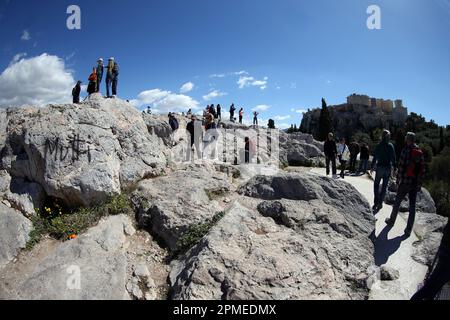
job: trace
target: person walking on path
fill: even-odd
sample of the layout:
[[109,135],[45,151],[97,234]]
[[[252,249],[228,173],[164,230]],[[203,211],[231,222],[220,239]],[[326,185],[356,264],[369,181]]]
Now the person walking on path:
[[367,172],[368,168],[368,164],[370,156],[370,152],[369,147],[366,143],[363,143],[361,146],[360,159],[360,163],[358,173],[362,173],[361,172],[364,174]]
[[234,122],[235,120],[235,116],[234,118],[236,109],[233,103],[230,107],[229,114],[230,112],[230,121]]
[[[119,67],[117,63],[113,57],[111,57],[108,62],[107,68],[106,85],[107,93],[107,97],[110,98],[116,97],[117,93],[118,80],[119,72]],[[112,97],[110,94],[110,90],[112,86]]]
[[[411,299],[412,301],[431,300],[438,298],[440,292],[446,284],[450,283],[450,224],[449,222],[444,230],[442,241],[436,257],[435,266],[431,266],[433,267],[432,271],[425,281],[424,285]],[[442,297],[445,299],[449,299],[450,297]]]
[[346,144],[345,138],[342,138],[340,143],[339,143],[337,147],[338,155],[341,166],[341,171],[340,175],[343,180],[345,177],[345,173],[346,165],[348,161],[350,156],[350,152],[348,147]]
[[349,169],[351,173],[355,173],[356,171],[357,160],[358,156],[360,153],[360,145],[355,141],[351,143],[349,148],[350,150],[350,160]]
[[324,145],[324,151],[326,159],[326,171],[327,177],[330,173],[330,162],[332,166],[332,173],[333,177],[336,177],[337,173],[336,158],[338,153],[337,151],[337,147],[336,142],[335,142],[333,133],[329,133]]
[[258,126],[258,117],[259,113],[256,111],[254,111],[253,116],[254,114],[253,121],[253,126]]
[[[373,208],[374,213],[378,212],[382,209],[387,188],[389,184],[389,180],[391,176],[392,170],[396,165],[396,156],[395,149],[393,145],[390,141],[391,134],[388,130],[384,130],[382,134],[382,141],[377,145],[375,149],[374,156],[371,167],[371,175],[375,169],[376,171],[374,186],[374,204]],[[383,182],[382,186],[380,191],[380,185],[382,179]]]
[[409,200],[409,214],[407,226],[405,230],[405,235],[409,237],[411,235],[415,221],[417,193],[421,190],[423,177],[425,172],[425,164],[424,155],[422,151],[415,142],[416,140],[416,135],[410,131],[406,136],[406,145],[402,152],[400,157],[396,183],[397,187],[397,193],[396,198],[390,218],[386,219],[386,224],[389,226],[394,226],[400,207],[402,201],[408,194]]
[[80,102],[81,84],[82,82],[80,81],[79,80],[75,86],[72,91],[73,103],[75,104],[79,104]]
[[103,59],[101,58],[99,58],[97,62],[97,71],[96,69],[97,77],[97,83],[96,92],[100,92],[100,86],[103,78],[104,70]]
[[239,123],[242,124],[243,122],[244,110],[242,107],[239,112]]

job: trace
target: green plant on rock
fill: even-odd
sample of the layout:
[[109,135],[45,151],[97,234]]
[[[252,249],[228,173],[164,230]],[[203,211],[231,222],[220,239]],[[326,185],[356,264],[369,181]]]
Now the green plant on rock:
[[187,229],[183,234],[178,240],[175,252],[174,253],[175,257],[185,253],[199,243],[204,236],[208,234],[212,227],[216,225],[224,216],[225,212],[222,211],[215,214],[213,217],[202,224],[195,224],[189,225]]

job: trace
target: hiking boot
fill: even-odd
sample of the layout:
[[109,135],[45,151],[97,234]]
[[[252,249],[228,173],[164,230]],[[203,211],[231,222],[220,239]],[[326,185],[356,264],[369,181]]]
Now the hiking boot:
[[393,226],[395,223],[395,221],[391,220],[393,219],[387,218],[385,221],[385,223],[389,226]]

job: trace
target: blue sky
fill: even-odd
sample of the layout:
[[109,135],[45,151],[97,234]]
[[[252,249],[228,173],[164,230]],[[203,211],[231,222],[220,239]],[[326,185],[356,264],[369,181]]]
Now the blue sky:
[[[86,80],[97,58],[114,56],[120,65],[119,96],[141,105],[153,104],[164,113],[168,109],[182,110],[190,104],[201,107],[214,102],[228,108],[231,102],[246,109],[248,120],[252,109],[259,106],[262,118],[276,117],[278,124],[301,123],[301,114],[296,111],[319,106],[322,96],[331,104],[344,103],[347,96],[355,92],[386,99],[402,99],[410,111],[420,113],[442,125],[450,123],[450,0],[322,0],[312,1],[290,0],[161,0],[59,1],[0,0],[0,74],[0,90],[6,91],[10,101],[22,102],[26,94],[43,95],[38,101],[49,102],[70,98],[70,92],[49,93],[48,87],[35,91],[27,86],[51,86],[52,81],[59,81],[58,90],[64,91],[72,80]],[[66,26],[66,8],[74,3],[81,8],[81,30],[68,30]],[[382,30],[369,30],[366,25],[368,5],[377,4],[381,9]],[[62,59],[63,65],[49,58],[30,60],[45,54]],[[180,92],[182,85],[191,82],[193,90]],[[218,96],[211,100],[204,100],[213,91]],[[28,74],[27,69],[35,67],[41,70]],[[57,80],[42,71],[60,75]],[[20,81],[14,81],[15,72],[21,74]],[[41,66],[48,63],[56,69],[46,68]],[[22,69],[17,65],[22,60]]]

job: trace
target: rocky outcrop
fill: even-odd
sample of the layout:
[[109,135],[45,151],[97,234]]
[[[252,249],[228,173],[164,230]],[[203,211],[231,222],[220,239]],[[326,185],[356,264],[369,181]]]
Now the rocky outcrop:
[[[245,300],[252,299],[274,299],[278,300],[301,299],[365,299],[369,295],[366,281],[370,275],[370,267],[374,266],[373,247],[366,233],[361,231],[350,222],[346,222],[345,213],[341,214],[333,207],[316,200],[310,202],[302,201],[282,200],[278,202],[263,202],[259,207],[261,213],[235,204],[201,242],[181,259],[172,263],[171,281],[174,299],[186,300],[213,299]],[[360,221],[368,229],[373,228],[373,221]],[[365,220],[361,214],[359,220]]]
[[140,113],[129,104],[118,99],[104,99],[95,93],[86,103],[79,105],[68,105],[50,106],[43,108],[21,108],[8,110],[7,118],[8,120],[6,144],[2,152],[2,166],[14,178],[22,178],[41,185],[47,195],[62,199],[69,206],[89,206],[103,201],[110,196],[130,187],[142,179],[160,175],[166,164],[165,148],[159,140],[151,138]]
[[147,180],[142,181],[134,193],[134,201],[138,210],[138,217],[139,225],[151,231],[164,241],[164,242],[171,250],[175,250],[177,246],[177,242],[181,235],[187,230],[190,225],[203,223],[214,216],[220,209],[215,198],[225,194],[231,190],[226,175],[216,171],[212,168],[194,165],[189,165],[182,170],[177,171],[168,176],[155,179]]
[[17,211],[6,206],[2,203],[0,203],[0,270],[17,255],[21,249],[25,248],[29,238],[29,234],[32,229],[32,223]]
[[14,291],[6,298],[41,300],[106,300],[129,299],[126,289],[126,275],[127,261],[125,255],[126,235],[132,235],[135,231],[129,217],[122,215],[110,217],[91,229],[85,234],[74,240],[63,243],[54,251],[45,258],[39,265],[35,266],[34,271],[23,279],[21,283],[17,284]]
[[162,139],[162,140],[166,146],[172,146],[173,141],[172,130],[170,126],[167,121],[160,116],[149,114],[144,113],[143,116],[144,121],[150,134]]
[[313,139],[312,135],[300,133],[301,132],[289,134],[282,132],[280,134],[280,159],[281,161],[290,165],[318,165],[325,162],[323,150],[323,144]]

